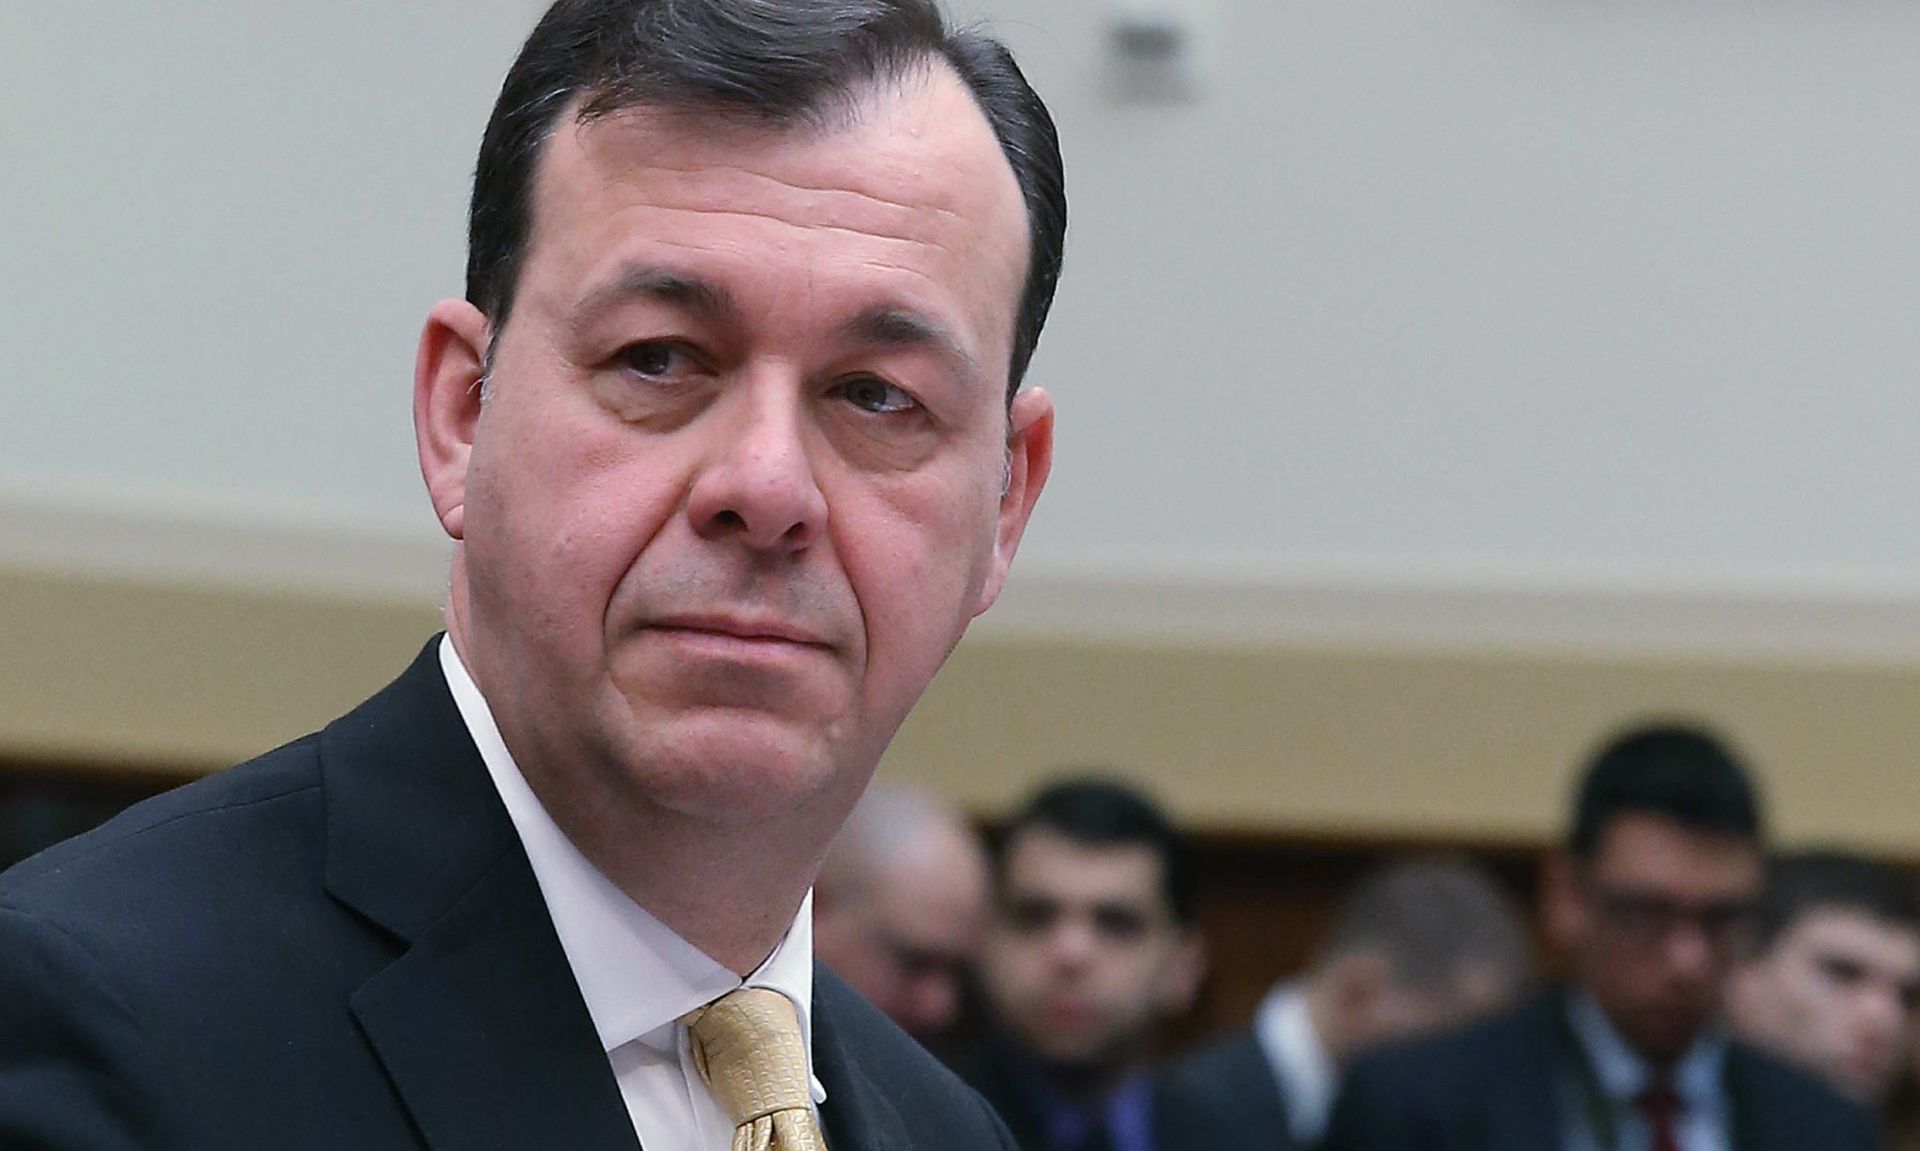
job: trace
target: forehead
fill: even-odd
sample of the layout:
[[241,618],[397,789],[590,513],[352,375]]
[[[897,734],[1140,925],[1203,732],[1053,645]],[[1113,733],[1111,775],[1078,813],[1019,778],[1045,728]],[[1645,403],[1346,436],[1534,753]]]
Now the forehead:
[[1135,905],[1161,906],[1163,877],[1160,857],[1153,847],[1142,843],[1087,844],[1047,828],[1035,827],[1018,832],[1005,848],[1002,879],[1010,895],[1043,896],[1069,902],[1122,902]]
[[1024,199],[990,125],[962,80],[944,64],[930,64],[895,81],[876,82],[851,98],[845,108],[777,127],[720,115],[641,106],[582,120],[571,110],[562,115],[535,168],[532,219],[521,288],[576,293],[632,248],[677,248],[687,256],[735,257],[758,269],[757,257],[778,254],[803,262],[838,259],[848,269],[893,273],[965,309],[1005,312],[1008,324],[1025,276],[1029,244]]
[[1611,820],[1602,831],[1593,856],[1594,871],[1614,882],[1686,892],[1699,890],[1741,895],[1757,892],[1763,877],[1763,858],[1759,846],[1736,836],[1692,828],[1660,815],[1627,811]]

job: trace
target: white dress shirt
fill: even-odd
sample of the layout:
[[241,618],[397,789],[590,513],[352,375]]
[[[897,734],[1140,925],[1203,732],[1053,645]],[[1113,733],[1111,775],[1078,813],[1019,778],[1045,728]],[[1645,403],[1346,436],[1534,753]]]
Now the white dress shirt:
[[[1575,1151],[1651,1151],[1654,1132],[1632,1101],[1652,1081],[1652,1071],[1619,1034],[1598,1004],[1585,994],[1574,994],[1567,1005],[1574,1035],[1585,1051],[1616,1128],[1615,1144],[1608,1149],[1576,1107],[1567,1145]],[[1673,1069],[1668,1082],[1684,1103],[1674,1125],[1676,1138],[1686,1151],[1730,1151],[1730,1109],[1722,1079],[1726,1042],[1716,1030],[1701,1037]]]
[[1287,1125],[1295,1141],[1307,1147],[1318,1144],[1326,1130],[1339,1085],[1338,1071],[1314,1028],[1303,986],[1294,981],[1277,986],[1259,1005],[1252,1028],[1275,1076],[1285,1105]]
[[810,891],[788,932],[766,961],[745,981],[694,947],[621,892],[578,851],[532,792],[504,744],[487,705],[448,638],[443,638],[439,656],[452,695],[525,849],[559,939],[617,1081],[634,1130],[645,1148],[672,1151],[729,1151],[734,1128],[695,1071],[687,1029],[676,1022],[688,1012],[744,985],[781,992],[795,1004],[809,1064],[812,1097],[817,1109],[826,1092],[811,1072],[812,915]]

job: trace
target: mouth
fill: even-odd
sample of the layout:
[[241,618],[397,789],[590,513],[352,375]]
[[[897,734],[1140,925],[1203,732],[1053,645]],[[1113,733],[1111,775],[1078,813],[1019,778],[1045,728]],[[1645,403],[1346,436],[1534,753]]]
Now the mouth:
[[1057,1000],[1045,1005],[1040,1014],[1045,1025],[1056,1031],[1071,1032],[1083,1029],[1091,1020],[1093,1015],[1090,1005],[1076,1000]]
[[831,649],[833,645],[820,635],[790,622],[772,617],[715,614],[711,615],[677,615],[654,620],[648,626],[650,630],[690,642],[724,646],[728,645],[799,647]]

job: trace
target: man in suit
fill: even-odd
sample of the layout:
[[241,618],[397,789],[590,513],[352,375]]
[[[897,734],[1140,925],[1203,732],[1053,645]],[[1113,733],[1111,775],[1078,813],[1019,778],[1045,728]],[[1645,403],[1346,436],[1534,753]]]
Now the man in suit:
[[981,960],[981,979],[991,1017],[992,1036],[961,1065],[965,1075],[994,1104],[1025,1151],[1176,1151],[1209,1147],[1186,1101],[1157,1089],[1149,1071],[1158,1025],[1190,1008],[1203,971],[1202,945],[1193,927],[1194,886],[1185,846],[1172,824],[1146,796],[1125,785],[1101,779],[1073,779],[1043,788],[1004,826],[995,851],[995,906]]
[[0,1145],[10,1149],[537,1148],[719,1151],[741,1140],[780,1149],[978,1148],[1009,1144],[988,1107],[812,960],[808,886],[895,729],[973,617],[996,598],[1050,463],[1051,402],[1018,386],[1051,298],[1065,221],[1057,146],[1046,111],[997,43],[949,30],[924,0],[560,0],[535,29],[507,76],[475,169],[466,298],[435,306],[418,345],[413,406],[422,475],[453,549],[446,626],[395,683],[321,732],[153,802],[18,867],[0,880]]
[[961,1021],[988,907],[989,869],[979,836],[957,810],[918,790],[877,782],[865,794],[833,842],[814,886],[815,938],[818,957],[865,998],[926,1047],[937,1052],[950,1045]]
[[1920,909],[1916,909],[1912,877],[1886,864],[1850,852],[1814,851],[1784,855],[1770,864],[1756,951],[1735,970],[1730,983],[1729,1018],[1736,1034],[1824,1077],[1845,1094],[1868,1107],[1883,1108],[1905,1069],[1920,1023]]
[[1728,1038],[1718,1020],[1728,970],[1752,940],[1764,864],[1760,804],[1747,774],[1728,749],[1704,731],[1682,726],[1652,726],[1623,734],[1596,755],[1580,784],[1567,848],[1548,863],[1546,893],[1549,932],[1566,955],[1569,982],[1489,1022],[1365,1057],[1351,1070],[1332,1119],[1326,1146],[1337,1151],[1852,1151],[1878,1146],[1869,1118],[1819,1081]]
[[1173,1064],[1163,1074],[1171,1089],[1203,1106],[1215,1121],[1219,1151],[1302,1151],[1320,1144],[1338,1089],[1342,1069],[1367,1050],[1459,1025],[1505,1007],[1522,991],[1532,964],[1525,927],[1510,898],[1480,869],[1463,861],[1438,857],[1392,863],[1365,879],[1345,902],[1325,943],[1304,976],[1280,984],[1262,1001],[1250,1026]]

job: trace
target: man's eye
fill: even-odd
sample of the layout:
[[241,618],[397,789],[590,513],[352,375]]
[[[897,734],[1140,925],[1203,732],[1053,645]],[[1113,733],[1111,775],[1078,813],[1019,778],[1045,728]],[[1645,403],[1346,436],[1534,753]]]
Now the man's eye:
[[1101,934],[1114,941],[1127,941],[1140,938],[1147,934],[1148,917],[1134,908],[1121,906],[1101,905],[1096,907],[1094,917],[1095,926]]
[[1057,905],[1044,900],[1021,899],[1013,901],[1006,909],[1005,918],[1010,928],[1019,934],[1033,934],[1047,929],[1059,916],[1059,909]]
[[646,341],[631,345],[622,350],[620,357],[625,366],[639,375],[653,377],[670,375],[676,368],[685,366],[685,353],[675,344],[664,341]]
[[1865,978],[1866,972],[1863,966],[1848,959],[1836,957],[1825,957],[1817,960],[1817,966],[1829,981],[1840,986],[1849,987],[1861,982]]
[[838,390],[855,406],[865,411],[881,414],[904,412],[912,410],[918,406],[917,400],[902,389],[876,377],[857,377],[843,382]]

